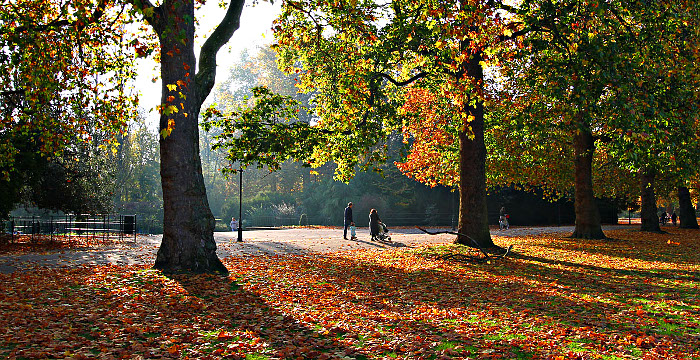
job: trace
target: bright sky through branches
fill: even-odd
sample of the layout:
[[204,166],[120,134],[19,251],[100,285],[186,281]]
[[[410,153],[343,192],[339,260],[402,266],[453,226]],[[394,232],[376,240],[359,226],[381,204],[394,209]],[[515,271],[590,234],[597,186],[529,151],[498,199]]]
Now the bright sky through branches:
[[[255,52],[257,47],[271,43],[274,37],[271,30],[272,22],[281,10],[281,0],[272,5],[266,1],[259,1],[256,5],[246,4],[243,10],[240,27],[234,34],[228,44],[217,55],[217,82],[224,80],[230,68],[240,60],[239,55],[245,49]],[[160,66],[150,58],[138,62],[138,75],[135,85],[140,94],[140,107],[145,109],[148,126],[152,129],[157,129],[159,117],[156,107],[160,103],[161,97]],[[200,25],[197,31],[197,39],[194,51],[198,51],[206,38],[219,23],[227,10],[218,6],[218,1],[210,0],[196,13]],[[154,83],[154,78],[158,80]]]

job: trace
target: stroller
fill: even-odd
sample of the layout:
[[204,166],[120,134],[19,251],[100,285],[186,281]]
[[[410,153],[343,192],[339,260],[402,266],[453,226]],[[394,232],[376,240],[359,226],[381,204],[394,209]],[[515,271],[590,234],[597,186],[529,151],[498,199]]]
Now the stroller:
[[509,216],[508,214],[504,214],[499,217],[499,226],[500,230],[509,229],[509,223],[508,218],[509,220]]
[[384,223],[380,222],[379,223],[379,230],[378,234],[374,235],[371,240],[381,241],[388,242],[386,241],[391,241],[391,236],[389,236],[389,231],[387,227]]

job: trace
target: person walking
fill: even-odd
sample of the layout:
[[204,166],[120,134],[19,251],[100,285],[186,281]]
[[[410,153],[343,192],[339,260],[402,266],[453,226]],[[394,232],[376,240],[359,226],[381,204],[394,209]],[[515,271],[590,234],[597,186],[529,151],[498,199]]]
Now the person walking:
[[508,215],[504,206],[500,209],[499,216],[499,229],[501,230],[505,229],[509,229]]
[[369,215],[369,226],[370,230],[371,240],[374,241],[377,236],[378,235],[379,235],[381,219],[380,219],[376,209],[371,209]]
[[353,203],[351,202],[350,201],[344,211],[344,228],[343,237],[346,241],[347,239],[347,234],[348,228],[354,224],[352,211]]
[[674,210],[672,214],[671,213],[671,218],[673,226],[675,227],[677,224],[678,217],[676,213],[675,212]]
[[236,217],[232,217],[230,224],[231,231],[235,232],[236,231],[238,230],[238,221],[234,218]]

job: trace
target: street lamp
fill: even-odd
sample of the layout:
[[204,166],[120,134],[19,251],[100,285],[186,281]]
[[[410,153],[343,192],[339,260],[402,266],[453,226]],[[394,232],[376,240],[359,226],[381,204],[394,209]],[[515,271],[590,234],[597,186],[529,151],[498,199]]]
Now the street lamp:
[[242,165],[239,169],[239,215],[238,236],[238,242],[242,242],[243,241],[242,234]]

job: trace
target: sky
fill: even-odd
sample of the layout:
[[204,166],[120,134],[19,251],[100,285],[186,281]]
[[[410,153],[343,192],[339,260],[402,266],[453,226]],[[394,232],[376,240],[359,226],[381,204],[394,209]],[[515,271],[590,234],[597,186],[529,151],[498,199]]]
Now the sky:
[[[226,78],[230,68],[239,61],[240,53],[245,49],[253,51],[256,47],[271,43],[273,39],[271,28],[272,22],[281,11],[281,1],[277,0],[274,5],[266,1],[257,1],[257,5],[253,5],[248,1],[242,12],[240,26],[226,45],[222,47],[217,56],[217,73],[216,80],[217,84]],[[155,108],[160,103],[161,95],[160,66],[151,59],[144,59],[139,61],[137,69],[138,75],[134,85],[139,92],[140,106],[145,110],[144,114],[149,128],[157,130],[159,116]],[[198,40],[194,46],[198,57],[198,51],[205,39],[206,35],[210,34],[222,19],[226,11],[218,6],[218,1],[210,0],[196,13],[200,26],[197,30]],[[152,82],[154,78],[158,78],[156,82]]]

